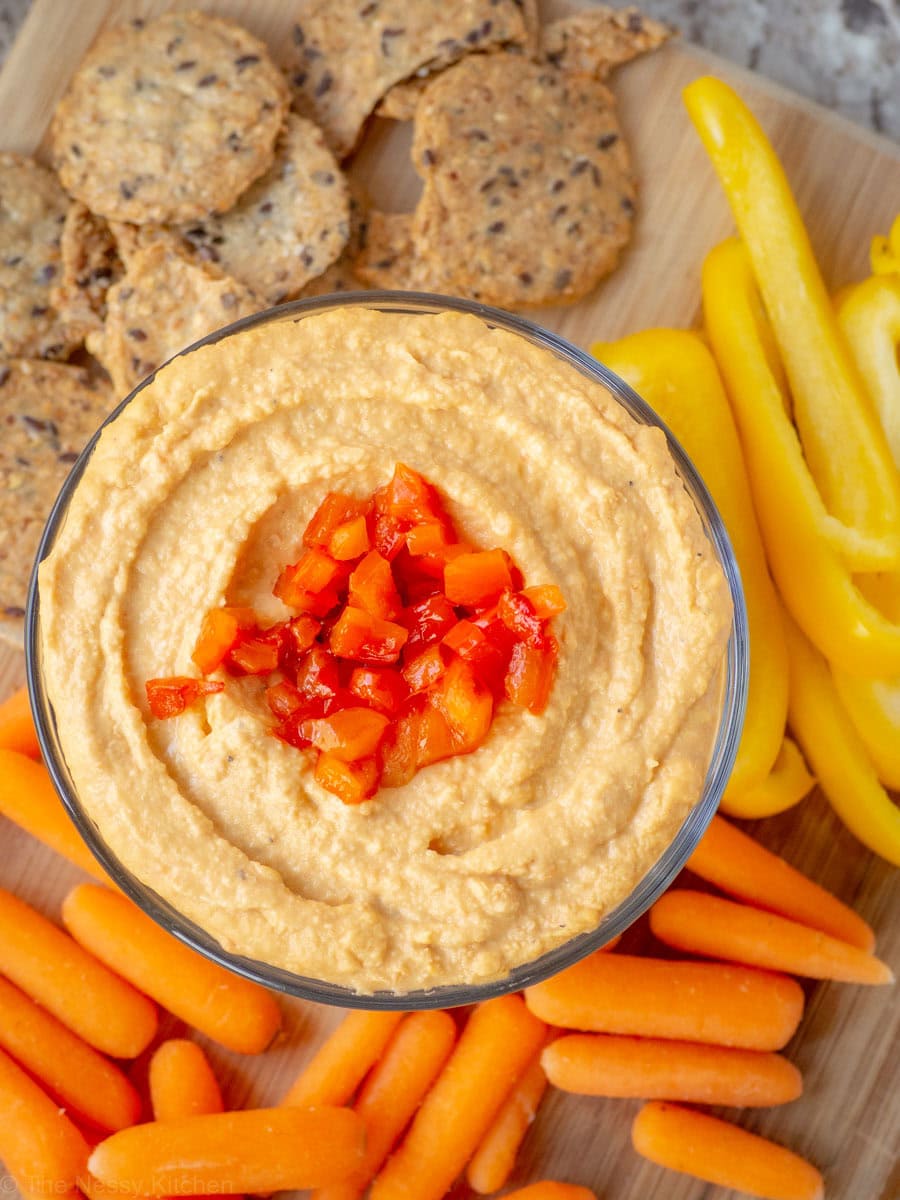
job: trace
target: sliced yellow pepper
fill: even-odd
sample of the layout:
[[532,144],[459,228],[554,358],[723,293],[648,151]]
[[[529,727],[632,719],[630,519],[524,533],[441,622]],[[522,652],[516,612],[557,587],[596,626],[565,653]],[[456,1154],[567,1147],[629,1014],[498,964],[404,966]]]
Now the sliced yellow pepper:
[[900,273],[900,213],[893,223],[888,237],[877,236],[872,239],[870,251],[870,259],[872,271],[874,275],[895,274]]
[[896,865],[900,865],[900,810],[881,785],[859,734],[840,702],[827,664],[788,617],[786,625],[790,664],[789,715],[791,727],[830,804],[844,823],[867,847]]
[[843,291],[837,303],[838,320],[874,404],[889,444],[895,465],[900,468],[900,366],[897,355],[900,344],[900,274],[882,274],[873,276]]
[[798,804],[811,790],[817,781],[809,771],[800,749],[790,737],[785,736],[772,770],[763,782],[736,798],[737,802],[729,811],[733,816],[760,818],[776,815]]
[[900,675],[890,679],[867,679],[856,677],[832,667],[832,675],[836,689],[842,703],[868,753],[880,781],[887,788],[900,791]]
[[884,436],[838,325],[802,220],[780,161],[751,111],[726,83],[706,76],[693,82],[684,91],[685,104],[723,185],[737,225],[747,249],[791,385],[794,418],[809,466],[832,520],[823,527],[854,570],[888,569],[900,565],[900,483]]
[[[747,610],[751,653],[746,719],[735,764],[721,807],[732,815],[746,817],[769,815],[755,810],[754,791],[766,788],[766,780],[781,748],[787,712],[788,663],[780,607],[766,564],[737,432],[715,361],[700,336],[687,331],[656,329],[634,334],[613,343],[594,343],[592,353],[633,387],[661,417],[681,443],[706,484],[723,519],[741,572]],[[771,803],[770,793],[758,798],[763,807]]]
[[767,362],[762,332],[766,318],[758,296],[749,257],[743,246],[733,238],[712,250],[703,268],[703,294],[706,328],[732,404],[768,562],[784,603],[809,638],[829,659],[847,672],[872,677],[900,674],[900,625],[886,618],[859,590],[837,550],[821,536],[824,517],[823,503],[804,460],[797,434],[786,412],[786,400]]

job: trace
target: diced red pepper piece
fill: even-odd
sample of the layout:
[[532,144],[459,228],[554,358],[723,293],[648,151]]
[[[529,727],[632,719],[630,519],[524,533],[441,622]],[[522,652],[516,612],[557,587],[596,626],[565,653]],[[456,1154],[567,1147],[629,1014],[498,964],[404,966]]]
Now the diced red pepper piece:
[[325,717],[304,722],[307,728],[301,727],[301,732],[321,751],[345,762],[352,762],[373,756],[376,752],[389,722],[388,717],[367,707],[351,707],[341,709]]
[[154,717],[163,719],[179,715],[203,696],[218,693],[224,690],[224,682],[198,679],[182,676],[174,676],[151,679],[145,685],[147,697],[151,712]]
[[380,618],[360,608],[347,606],[331,631],[330,646],[334,655],[341,658],[353,659],[365,663],[388,664],[396,662],[409,635],[403,626]]
[[352,572],[349,581],[349,603],[377,617],[388,619],[396,616],[402,608],[402,602],[393,577],[391,565],[377,550],[370,550]]
[[494,701],[490,690],[478,680],[472,667],[458,657],[451,663],[439,684],[431,695],[431,702],[445,718],[452,733],[457,753],[467,753],[475,749],[482,743],[488,732],[492,721]]
[[305,725],[306,719],[300,711],[284,718],[271,731],[276,738],[296,749],[305,750],[311,747],[311,741],[301,733],[301,728]]
[[283,648],[285,656],[292,660],[297,660],[313,646],[322,628],[321,623],[310,615],[305,613],[296,617],[290,618],[287,623],[283,643]]
[[406,546],[410,554],[414,557],[425,555],[442,555],[447,546],[451,544],[452,538],[446,526],[440,522],[434,521],[413,526],[406,534]]
[[400,618],[409,632],[409,638],[404,656],[407,662],[416,657],[429,646],[440,641],[458,619],[452,606],[445,596],[436,593],[406,608]]
[[393,724],[389,728],[381,745],[382,786],[392,788],[404,786],[414,777],[418,764],[419,733],[422,722],[422,707],[420,697],[415,702],[408,705]]
[[536,649],[517,641],[513,648],[505,683],[505,695],[514,703],[538,715],[546,708],[554,678],[558,651],[557,643],[553,637],[548,635],[542,648]]
[[398,463],[390,482],[374,494],[375,508],[399,522],[407,529],[415,525],[434,521],[451,524],[436,489],[414,470],[402,463]]
[[505,625],[520,640],[533,649],[540,649],[544,642],[545,636],[542,622],[538,617],[529,598],[518,592],[504,592],[498,602],[498,616]]
[[416,762],[417,769],[463,752],[445,715],[437,706],[436,698],[432,696],[423,711],[419,723]]
[[250,675],[269,674],[278,667],[280,659],[280,640],[263,637],[243,636],[229,654],[226,660],[226,666],[232,673]]
[[446,670],[446,666],[440,644],[434,644],[413,659],[403,668],[402,675],[404,679],[413,693],[423,692],[435,685]]
[[396,670],[389,668],[365,667],[356,667],[350,675],[348,691],[371,707],[390,715],[397,713],[410,691],[404,679]]
[[370,519],[370,535],[373,546],[383,557],[392,562],[405,545],[405,531],[399,522],[387,514],[376,510],[374,514]]
[[323,788],[337,796],[342,802],[348,805],[359,804],[372,797],[378,789],[378,767],[373,758],[353,763],[345,762],[330,754],[320,754],[316,763],[314,774],[316,780]]
[[523,588],[522,594],[530,600],[538,617],[542,620],[547,620],[565,611],[567,605],[561,589],[556,584],[546,584]]
[[370,502],[359,500],[352,496],[335,492],[327,495],[310,520],[304,532],[303,542],[307,547],[323,549],[328,547],[331,538],[336,529],[357,517],[365,515],[370,507]]
[[303,659],[297,672],[296,682],[297,690],[302,698],[304,715],[309,716],[319,716],[327,714],[335,707],[341,688],[340,676],[337,663],[332,655],[325,647],[315,646]]
[[283,680],[266,688],[266,700],[269,707],[275,716],[282,720],[291,716],[300,710],[303,704],[303,698],[297,688],[288,680]]
[[501,593],[512,588],[512,581],[507,554],[499,549],[462,554],[448,562],[444,571],[444,592],[451,603],[473,607],[485,605],[497,600]]
[[203,674],[209,674],[222,664],[227,655],[237,643],[241,630],[256,627],[256,618],[252,608],[222,607],[209,611],[204,618],[196,645],[192,654],[192,660]]
[[483,629],[469,620],[465,619],[459,621],[449,629],[442,639],[443,644],[464,659],[473,658],[488,642],[487,636]]
[[290,606],[300,607],[294,597],[309,594],[316,595],[335,590],[342,577],[346,576],[346,568],[321,550],[313,548],[307,550],[297,562],[286,567],[279,577],[273,590],[274,595]]
[[366,553],[370,547],[370,540],[365,516],[361,515],[340,525],[334,530],[328,543],[329,554],[338,561],[345,561],[356,560]]

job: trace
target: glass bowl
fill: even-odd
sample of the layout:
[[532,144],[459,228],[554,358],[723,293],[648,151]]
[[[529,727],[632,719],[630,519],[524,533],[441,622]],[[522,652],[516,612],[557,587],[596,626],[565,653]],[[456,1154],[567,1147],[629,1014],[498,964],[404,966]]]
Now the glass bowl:
[[[638,423],[662,427],[684,486],[692,498],[728,583],[734,609],[725,662],[721,716],[702,793],[667,849],[627,897],[594,927],[494,981],[473,985],[449,985],[403,992],[359,993],[340,985],[298,975],[272,965],[225,951],[217,941],[128,871],[110,850],[80,800],[66,763],[42,677],[40,600],[37,585],[37,566],[50,552],[66,517],[68,506],[99,436],[99,429],[75,463],[53,507],[42,538],[30,584],[26,621],[26,658],[29,693],[43,757],[67,811],[92,853],[121,890],[163,928],[209,959],[257,983],[306,1000],[348,1008],[409,1010],[461,1006],[514,992],[559,972],[620,934],[651,906],[683,867],[713,817],[733,766],[744,718],[749,664],[747,620],[739,572],[723,523],[703,483],[681,446],[647,404],[621,379],[582,350],[525,319],[480,304],[429,294],[377,291],[320,297],[293,302],[256,314],[216,331],[175,358],[263,323],[298,320],[330,309],[361,307],[408,314],[432,314],[449,310],[473,315],[487,324],[521,336],[565,362],[589,379],[603,384]],[[103,425],[115,420],[148,378],[116,408]]]

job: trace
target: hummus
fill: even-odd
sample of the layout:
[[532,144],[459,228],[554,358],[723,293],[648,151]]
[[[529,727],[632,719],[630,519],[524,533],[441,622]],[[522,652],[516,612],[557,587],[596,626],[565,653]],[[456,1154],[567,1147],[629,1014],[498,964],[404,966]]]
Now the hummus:
[[[363,992],[490,981],[592,927],[631,891],[666,848],[701,792],[721,709],[724,653],[732,619],[728,586],[659,430],[637,425],[607,390],[523,339],[466,315],[388,315],[359,307],[270,322],[174,360],[105,428],[76,492],[55,548],[39,570],[44,673],[64,752],[81,800],[111,849],[128,870],[235,953]],[[559,671],[549,705],[541,717],[501,704],[486,742],[473,754],[440,762],[355,808],[316,785],[307,756],[267,735],[272,722],[257,678],[237,679],[175,720],[155,721],[147,708],[144,683],[152,677],[196,673],[190,657],[205,612],[221,603],[254,607],[265,622],[289,615],[270,590],[283,564],[294,560],[306,522],[328,490],[367,495],[388,479],[401,460],[438,485],[462,536],[477,546],[505,546],[531,583],[560,584],[569,607],[554,623],[560,646]]]

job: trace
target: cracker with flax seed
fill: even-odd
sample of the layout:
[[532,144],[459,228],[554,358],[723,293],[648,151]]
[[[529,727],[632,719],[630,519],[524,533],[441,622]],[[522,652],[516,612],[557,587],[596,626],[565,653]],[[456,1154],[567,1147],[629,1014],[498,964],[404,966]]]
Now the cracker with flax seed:
[[336,293],[360,290],[361,284],[355,273],[354,266],[366,243],[369,223],[369,200],[362,187],[357,181],[351,178],[347,180],[348,188],[349,236],[343,251],[339,258],[320,275],[311,280],[298,294],[298,298],[310,298]]
[[57,495],[76,457],[113,407],[113,393],[107,384],[81,367],[42,360],[14,359],[0,365],[0,493],[3,502],[0,523],[0,637],[15,645],[22,645],[27,587],[42,530]]
[[568,73],[551,64],[504,52],[462,60],[431,83],[417,109],[412,153],[414,166],[424,180],[424,189],[411,225],[414,253],[439,273],[448,292],[511,307],[573,302],[588,293],[613,269],[630,236],[635,202],[635,184],[629,157],[616,117],[614,98],[605,85],[590,76]]
[[151,22],[135,21],[103,32],[80,65],[54,115],[51,127],[53,156],[64,187],[92,211],[109,219],[137,223],[187,221],[230,208],[244,191],[270,167],[289,101],[289,89],[263,44],[236,24],[202,12],[167,13]]
[[62,263],[59,282],[51,291],[51,301],[69,326],[83,338],[90,332],[101,328],[105,317],[107,291],[122,275],[124,268],[114,233],[110,225],[104,218],[96,216],[76,200],[69,208],[62,233],[61,252]]
[[53,173],[30,158],[10,153],[0,153],[0,358],[25,357],[64,358],[80,339],[77,331],[70,329],[51,299],[51,290],[62,271],[61,240],[70,201]]
[[664,25],[645,16],[635,8],[615,10],[603,6],[576,13],[548,24],[541,32],[540,53],[545,60],[567,72],[591,75],[601,80],[606,78],[613,69],[657,48],[671,36],[671,31]]
[[107,292],[107,313],[102,332],[89,334],[86,345],[108,371],[120,399],[168,359],[207,334],[265,307],[247,288],[208,263],[197,262],[163,239],[137,249],[129,258],[125,276]]
[[408,213],[388,213],[373,211],[369,215],[366,242],[354,265],[356,277],[369,287],[391,290],[431,291],[438,292],[442,290],[441,269],[416,255],[412,235],[412,215]]
[[307,283],[324,273],[341,255],[351,233],[348,185],[320,129],[310,121],[290,113],[277,145],[274,163],[225,215],[207,217],[179,228],[183,237],[192,245],[200,258],[214,263],[272,305],[295,297]]
[[475,50],[508,44],[526,45],[530,34],[520,0],[376,0],[303,0],[297,9],[291,45],[281,58],[295,93],[295,108],[318,123],[336,154],[342,159],[354,149],[364,124],[386,92],[421,69],[437,70]]

